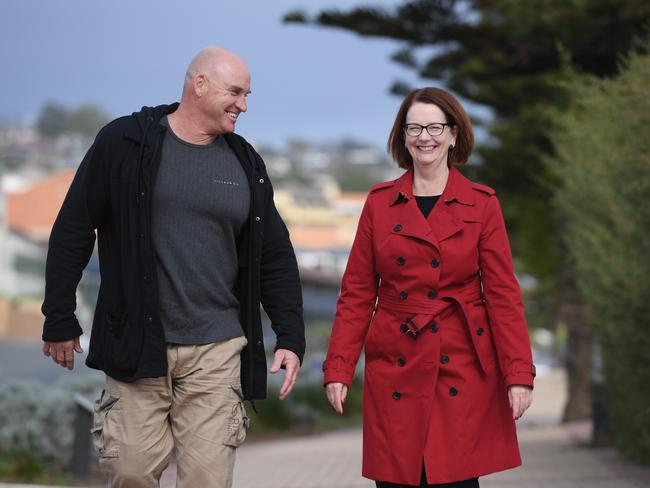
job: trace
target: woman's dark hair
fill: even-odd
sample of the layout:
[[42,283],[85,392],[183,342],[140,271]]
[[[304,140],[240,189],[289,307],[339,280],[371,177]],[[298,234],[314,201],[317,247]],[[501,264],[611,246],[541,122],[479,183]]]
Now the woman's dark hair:
[[405,145],[404,125],[408,111],[413,104],[417,102],[436,105],[446,114],[446,123],[453,124],[457,131],[455,147],[448,154],[448,165],[466,163],[473,149],[474,139],[470,120],[462,106],[452,94],[445,90],[433,87],[427,87],[411,91],[404,99],[398,112],[388,139],[387,149],[400,168],[409,169],[413,164],[412,158]]

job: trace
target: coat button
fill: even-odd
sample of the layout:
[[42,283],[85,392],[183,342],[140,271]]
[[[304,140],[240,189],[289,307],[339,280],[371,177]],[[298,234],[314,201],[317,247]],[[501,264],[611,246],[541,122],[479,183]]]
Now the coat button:
[[257,216],[256,215],[255,219],[258,223],[261,219],[261,217]]
[[441,363],[443,364],[447,364],[449,361],[449,356],[445,355],[442,355],[440,359]]
[[397,266],[403,266],[405,263],[405,258],[401,256],[396,259]]
[[430,332],[433,333],[437,333],[439,329],[437,325],[433,323],[429,325]]
[[260,178],[259,181],[259,183],[264,183],[265,180],[262,178]]
[[263,342],[260,340],[259,339],[256,343],[256,346],[261,347],[263,346]]
[[404,291],[401,291],[399,295],[400,299],[403,300],[407,299],[408,295],[408,292]]
[[403,228],[401,224],[396,224],[393,228],[394,231],[396,232],[400,232],[402,229]]
[[476,331],[477,335],[482,336],[484,332],[484,329],[481,327],[479,327]]
[[431,265],[433,268],[437,268],[439,265],[439,261],[435,259],[432,259],[431,264]]
[[153,317],[149,315],[149,316],[146,317],[146,318],[148,322],[152,322],[153,321]]
[[406,360],[405,359],[400,357],[397,361],[397,364],[401,367],[405,366],[406,362]]
[[400,326],[400,332],[404,333],[408,333],[409,332],[409,328],[406,323],[402,323]]
[[401,398],[401,393],[397,391],[394,391],[392,395],[393,399],[398,400]]
[[437,292],[435,290],[431,290],[427,293],[427,297],[430,299],[435,299],[437,295]]
[[449,390],[449,394],[452,396],[456,396],[458,394],[458,390],[454,387],[451,387]]

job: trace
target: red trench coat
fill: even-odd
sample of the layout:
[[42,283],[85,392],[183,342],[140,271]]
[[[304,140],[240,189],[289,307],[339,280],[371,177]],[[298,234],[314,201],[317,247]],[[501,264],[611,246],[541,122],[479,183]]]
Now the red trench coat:
[[350,386],[361,349],[365,345],[364,418],[363,423],[363,476],[372,479],[419,486],[423,461],[426,469],[428,483],[444,483],[463,480],[521,465],[514,421],[508,402],[507,388],[512,385],[532,385],[535,374],[519,286],[514,275],[511,254],[500,207],[494,189],[471,182],[452,166],[444,192],[426,220],[412,195],[413,170],[409,170],[397,180],[373,186],[365,203],[343,280],[324,369],[324,383],[336,381]]

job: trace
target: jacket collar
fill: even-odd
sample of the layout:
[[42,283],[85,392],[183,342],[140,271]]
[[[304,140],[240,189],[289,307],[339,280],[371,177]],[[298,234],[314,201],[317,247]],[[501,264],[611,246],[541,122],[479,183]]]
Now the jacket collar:
[[169,105],[162,105],[155,107],[143,107],[140,112],[135,112],[131,115],[135,120],[136,123],[128,124],[124,131],[124,137],[128,138],[137,143],[149,147],[153,142],[151,137],[153,132],[161,132],[167,129],[159,123],[162,117],[175,111],[180,104],[177,102]]
[[[475,206],[475,198],[471,183],[467,178],[463,176],[455,166],[451,166],[447,182],[442,194],[441,199],[447,204],[456,201],[464,205]],[[409,200],[413,198],[413,180],[414,170],[411,168],[395,181],[395,198],[391,201],[390,206],[398,204]]]

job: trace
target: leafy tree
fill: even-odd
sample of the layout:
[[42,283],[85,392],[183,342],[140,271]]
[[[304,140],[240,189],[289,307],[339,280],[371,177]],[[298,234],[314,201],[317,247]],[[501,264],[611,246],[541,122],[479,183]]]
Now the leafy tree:
[[102,109],[92,104],[82,104],[70,111],[63,106],[55,102],[47,102],[43,107],[38,117],[36,125],[37,129],[41,135],[49,137],[56,137],[62,134],[67,133],[79,134],[88,137],[94,137],[101,127],[109,121],[108,117]]
[[108,117],[102,109],[92,104],[82,104],[74,110],[70,112],[66,122],[66,130],[69,132],[83,135],[87,137],[94,137],[97,133],[108,121]]
[[67,109],[61,105],[55,102],[47,102],[43,107],[38,117],[36,124],[37,129],[40,134],[47,137],[57,137],[65,131],[68,114]]
[[650,163],[650,139],[640,136],[639,131],[650,126],[650,55],[632,55],[623,62],[620,75],[612,79],[599,79],[595,77],[573,74],[565,85],[571,101],[570,110],[553,113],[558,125],[551,137],[558,156],[548,160],[548,167],[557,178],[555,189],[555,202],[566,222],[565,240],[575,265],[577,281],[584,297],[592,324],[602,346],[604,361],[605,396],[611,426],[610,431],[620,450],[639,460],[650,464],[650,369],[647,359],[650,348],[650,302],[647,295],[650,288]]
[[[516,254],[522,257],[523,270],[536,276],[540,283],[538,298],[546,310],[545,322],[564,322],[569,329],[569,400],[565,412],[566,420],[589,416],[589,332],[579,294],[575,286],[573,272],[561,239],[564,224],[550,204],[553,177],[543,163],[545,157],[554,154],[548,135],[554,124],[546,109],[550,106],[566,106],[567,92],[558,82],[566,75],[562,68],[567,60],[578,69],[602,77],[617,74],[619,55],[631,49],[643,50],[645,45],[637,40],[650,20],[650,4],[644,0],[415,0],[404,2],[396,8],[360,7],[348,11],[326,10],[311,18],[300,11],[288,12],[284,21],[341,28],[366,36],[390,38],[403,42],[391,59],[425,79],[444,85],[463,98],[492,108],[493,117],[476,123],[487,128],[490,138],[477,148],[479,177],[499,191]],[[411,88],[398,79],[390,88],[393,93],[402,94]]]

